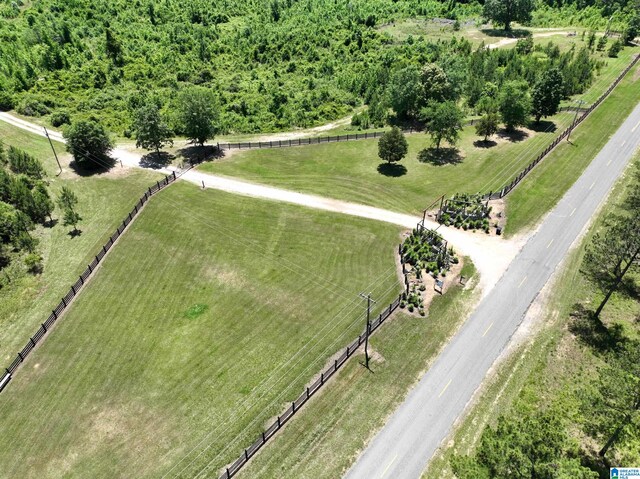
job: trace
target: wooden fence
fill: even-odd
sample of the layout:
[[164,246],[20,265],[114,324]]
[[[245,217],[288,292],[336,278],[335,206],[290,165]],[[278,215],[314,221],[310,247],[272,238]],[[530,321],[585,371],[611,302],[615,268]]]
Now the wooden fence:
[[6,387],[15,372],[37,345],[51,329],[83,287],[116,241],[120,237],[127,227],[135,218],[149,199],[153,195],[175,181],[177,177],[175,173],[167,176],[148,189],[131,211],[117,228],[115,232],[109,239],[80,276],[46,320],[29,340],[25,346],[17,355],[11,364],[6,368],[3,376],[0,380],[0,392]]
[[[361,334],[350,344],[346,348],[338,358],[324,371],[320,375],[311,385],[307,387],[297,399],[293,401],[283,414],[278,416],[276,420],[256,439],[254,443],[244,450],[241,456],[234,462],[227,467],[221,475],[219,479],[229,479],[235,475],[249,460],[252,457],[292,418],[309,399],[320,390],[333,375],[337,372],[365,341],[366,335],[366,331]],[[398,307],[405,294],[401,293],[371,324],[369,334],[372,334]]]
[[499,190],[495,192],[490,192],[484,195],[482,199],[495,199],[502,198],[517,186],[528,173],[541,161],[564,139],[568,136],[573,129],[577,126],[594,110],[601,104],[620,82],[629,71],[637,64],[640,59],[640,54],[637,55],[601,96],[595,102],[573,121],[571,125],[567,128],[544,150],[529,164],[509,183],[504,186]]
[[[217,143],[217,148],[221,150],[248,149],[262,149],[279,148],[310,145],[316,144],[371,139],[375,139],[380,137],[387,131],[368,132],[322,137],[313,137],[285,140],[280,140],[260,142]],[[561,107],[559,111],[564,112],[585,112],[589,108],[580,108],[573,106]],[[404,134],[421,133],[423,130],[412,128],[402,130]],[[471,119],[464,122],[464,126],[472,126],[478,123],[480,119]]]

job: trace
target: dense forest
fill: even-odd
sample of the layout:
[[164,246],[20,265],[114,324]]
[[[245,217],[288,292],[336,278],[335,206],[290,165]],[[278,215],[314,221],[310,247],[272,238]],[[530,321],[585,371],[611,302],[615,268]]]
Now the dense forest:
[[[384,97],[384,79],[409,63],[444,62],[447,52],[469,48],[463,44],[449,46],[420,41],[397,44],[379,26],[404,18],[422,18],[481,19],[483,5],[473,2],[406,0],[256,0],[248,1],[226,0],[221,2],[164,0],[37,0],[23,4],[21,0],[1,0],[0,5],[0,109],[15,109],[20,113],[33,116],[51,115],[49,121],[57,127],[76,117],[94,115],[111,130],[122,135],[130,126],[129,112],[147,88],[160,98],[164,111],[170,115],[178,92],[190,85],[201,85],[215,92],[220,101],[220,132],[253,132],[308,126],[343,116],[364,103]],[[615,11],[612,27],[623,28],[635,9],[635,0],[612,2],[579,0],[575,2],[551,2],[541,4],[532,21],[547,26],[551,21],[579,22],[602,29]]]

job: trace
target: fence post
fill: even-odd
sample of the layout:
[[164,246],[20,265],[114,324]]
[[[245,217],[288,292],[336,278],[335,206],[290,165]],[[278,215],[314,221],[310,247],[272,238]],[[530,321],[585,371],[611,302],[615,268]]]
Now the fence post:
[[321,385],[323,385],[324,381],[324,374],[322,371],[321,376]]
[[295,401],[293,401],[292,404],[292,414],[295,414],[296,409],[295,408]]
[[244,449],[245,460],[249,461],[248,460],[249,458],[248,456],[247,449]]
[[52,310],[52,312],[54,316],[54,317],[57,321],[58,317],[58,316],[55,310]]
[[337,371],[337,360],[338,359],[334,360],[334,371]]
[[280,416],[277,416],[277,420],[278,430],[281,426]]

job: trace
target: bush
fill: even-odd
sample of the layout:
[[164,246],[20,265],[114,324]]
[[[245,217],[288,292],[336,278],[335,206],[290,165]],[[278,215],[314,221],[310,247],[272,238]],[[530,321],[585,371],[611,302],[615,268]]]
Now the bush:
[[415,311],[414,310],[414,305],[411,303],[409,303],[408,307],[408,311],[411,312]]
[[44,103],[34,98],[27,97],[22,100],[16,107],[16,111],[21,114],[26,116],[39,117],[44,115],[49,114],[50,110]]
[[43,257],[36,253],[30,253],[24,258],[24,262],[27,267],[28,271],[34,274],[38,274],[42,272],[42,263]]
[[70,116],[68,112],[64,110],[59,110],[53,112],[50,117],[50,122],[53,127],[59,127],[63,125],[71,123]]
[[8,111],[13,109],[14,107],[14,102],[13,95],[6,91],[0,91],[0,111]]
[[622,48],[622,44],[619,40],[615,40],[611,45],[607,53],[608,57],[614,58],[617,57]]

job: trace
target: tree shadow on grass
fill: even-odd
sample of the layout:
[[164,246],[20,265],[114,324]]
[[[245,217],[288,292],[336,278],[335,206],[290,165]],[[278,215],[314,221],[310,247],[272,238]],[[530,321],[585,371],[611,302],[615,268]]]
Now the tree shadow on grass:
[[149,153],[143,156],[140,161],[140,166],[145,168],[158,169],[168,166],[176,156],[170,154],[166,152],[162,152],[158,153],[154,152],[153,153]]
[[486,149],[494,147],[497,145],[497,142],[489,139],[490,140],[477,140],[473,142],[473,145],[477,148],[481,148]]
[[404,165],[396,163],[390,163],[386,162],[384,163],[380,163],[377,168],[377,171],[381,174],[388,177],[399,177],[404,175],[407,173],[407,169]]
[[519,142],[526,140],[529,136],[528,132],[521,130],[517,130],[510,131],[503,129],[498,132],[497,135],[499,138],[504,139],[512,143]]
[[603,353],[609,352],[615,349],[624,339],[624,332],[621,326],[617,324],[613,325],[608,328],[598,319],[594,317],[594,312],[580,304],[575,304],[573,310],[569,324],[569,328],[570,332],[577,336],[580,341],[594,349],[596,352]]
[[515,29],[509,30],[490,28],[487,28],[479,30],[484,34],[491,37],[519,38],[524,38],[528,37],[532,35],[531,31],[524,29]]
[[71,161],[69,165],[77,175],[84,177],[88,177],[109,172],[116,164],[116,160],[109,156],[104,156],[100,157],[96,155],[92,155],[89,159],[79,162],[75,159]]
[[66,234],[72,238],[78,237],[82,235],[82,230],[78,229],[75,229],[70,231]]
[[439,166],[450,164],[457,164],[462,162],[463,158],[460,154],[459,149],[449,147],[447,148],[442,148],[438,149],[434,148],[425,148],[418,153],[418,161],[422,163],[428,163]]
[[536,132],[544,132],[549,133],[554,132],[558,129],[554,122],[547,120],[542,120],[538,122],[533,121],[527,126],[532,130]]
[[59,220],[57,219],[49,219],[44,222],[43,225],[46,228],[52,228],[56,226],[58,224]]
[[206,145],[202,146],[198,145],[192,145],[180,149],[177,151],[178,155],[191,165],[195,165],[206,161],[210,161],[214,159],[224,157],[224,151],[213,145]]

